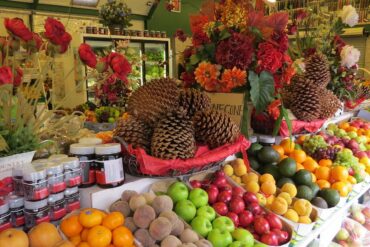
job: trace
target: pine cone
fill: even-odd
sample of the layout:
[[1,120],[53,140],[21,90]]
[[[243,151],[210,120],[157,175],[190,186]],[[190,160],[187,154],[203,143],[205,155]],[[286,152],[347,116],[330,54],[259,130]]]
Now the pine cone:
[[296,76],[295,80],[293,92],[293,98],[291,103],[290,108],[293,114],[300,120],[309,122],[319,118],[320,116],[321,105],[320,104],[321,97],[320,96],[321,92],[323,89],[317,86],[313,81],[303,77],[304,76]]
[[232,143],[236,140],[240,133],[239,131],[239,127],[224,113],[213,110],[207,110],[205,111],[201,111],[196,113],[193,119],[197,141],[206,143],[211,149],[216,148],[223,145],[228,143]]
[[126,143],[131,144],[135,148],[139,147],[144,149],[148,154],[150,150],[150,142],[152,133],[152,129],[147,125],[143,122],[131,116],[127,119],[121,119],[118,123],[116,128],[113,132],[114,136],[117,136],[122,138]]
[[154,130],[151,147],[152,155],[158,158],[167,160],[180,158],[181,159],[187,159],[195,156],[196,146],[194,134],[194,128],[191,121],[189,117],[187,117],[185,111],[177,111],[169,114],[158,123]]
[[284,107],[289,108],[290,108],[291,103],[294,97],[294,82],[295,78],[294,76],[290,84],[288,85],[284,85],[284,86],[281,91],[282,100]]
[[322,119],[326,119],[334,116],[334,115],[341,106],[341,102],[333,92],[329,90],[325,90],[323,91],[322,92],[321,99],[321,103],[320,118]]
[[196,112],[210,109],[211,105],[211,101],[209,97],[206,94],[195,89],[185,89],[180,92],[179,102],[179,106],[185,109],[189,117],[193,117]]
[[136,117],[150,126],[154,127],[157,122],[160,119],[168,113],[173,111],[178,108],[178,104],[179,90],[174,79],[166,78],[161,78],[163,79],[153,80],[141,87],[132,94],[128,101],[128,107],[127,109],[130,114]]
[[306,64],[305,71],[306,69],[305,76],[306,78],[312,81],[317,85],[323,88],[326,88],[331,79],[331,76],[329,68],[329,63],[325,55],[317,53],[313,54],[315,55],[310,56],[306,62]]

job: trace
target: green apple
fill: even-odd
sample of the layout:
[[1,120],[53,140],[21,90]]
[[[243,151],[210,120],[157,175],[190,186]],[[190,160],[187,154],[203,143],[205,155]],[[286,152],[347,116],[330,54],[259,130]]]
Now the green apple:
[[247,245],[245,246],[252,247],[254,244],[254,238],[252,234],[247,230],[242,228],[236,228],[232,233],[232,235],[233,239],[241,242],[245,244]]
[[366,151],[366,147],[364,143],[360,143],[359,145],[359,149],[362,151]]
[[233,243],[228,246],[229,247],[253,247],[253,243],[252,245],[249,245],[240,241],[234,241]]
[[216,217],[216,213],[214,209],[210,206],[207,205],[205,206],[200,207],[197,211],[197,216],[203,216],[207,218],[208,220],[212,222],[215,218]]
[[192,190],[191,189],[189,196],[189,200],[192,201],[196,208],[199,208],[203,206],[208,205],[208,195],[206,191],[200,188],[196,188]]
[[327,134],[331,136],[335,135],[334,134],[334,131],[332,130],[327,130]]
[[207,237],[208,233],[213,229],[210,220],[209,220],[204,216],[197,216],[191,221],[191,225],[192,229],[200,235],[204,237]]
[[363,144],[367,143],[367,137],[365,136],[360,136],[360,143],[364,143]]
[[358,136],[356,132],[352,131],[351,131],[346,134],[352,139],[356,138]]
[[222,231],[226,231],[230,232],[230,233],[234,231],[235,227],[233,221],[229,218],[225,216],[220,216],[214,220],[212,224],[214,229],[220,229]]
[[182,182],[175,182],[171,184],[167,191],[168,196],[170,196],[174,203],[175,203],[181,200],[187,200],[189,195],[188,187]]
[[366,149],[369,150],[370,150],[370,144],[365,144]]
[[223,231],[219,229],[213,229],[208,235],[207,240],[211,242],[213,246],[214,247],[228,247],[233,241],[232,237],[230,232],[226,231]]
[[175,206],[175,211],[177,215],[187,222],[189,222],[195,217],[196,213],[196,208],[192,202],[188,200],[182,200],[178,202],[177,202]]
[[255,243],[253,247],[267,247],[269,246],[262,243]]

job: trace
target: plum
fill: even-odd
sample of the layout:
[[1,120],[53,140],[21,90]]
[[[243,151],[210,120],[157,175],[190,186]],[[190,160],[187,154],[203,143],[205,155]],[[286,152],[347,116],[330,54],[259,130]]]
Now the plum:
[[148,228],[150,224],[156,217],[155,211],[154,210],[151,206],[147,205],[140,206],[142,207],[137,208],[133,216],[134,224],[140,228]]
[[146,205],[146,200],[144,196],[140,195],[133,195],[130,200],[129,203],[129,205],[132,211],[134,211],[138,208],[144,205]]
[[139,194],[136,191],[132,190],[127,190],[123,191],[123,192],[121,196],[121,200],[129,202],[132,196],[137,195]]
[[190,229],[186,229],[181,233],[180,238],[180,240],[184,243],[193,243],[199,240],[199,237],[196,232]]
[[158,216],[163,217],[164,217],[168,219],[171,223],[172,225],[172,229],[174,229],[174,228],[179,220],[179,218],[175,212],[171,211],[165,211],[163,212]]
[[124,226],[131,230],[131,232],[134,232],[137,228],[137,227],[134,222],[133,217],[127,217],[126,219],[125,217]]
[[129,217],[131,214],[131,210],[128,202],[126,201],[119,200],[115,202],[110,206],[110,212],[116,212],[114,211],[121,212],[124,216],[125,217]]
[[170,235],[168,236],[163,240],[162,239],[161,246],[162,247],[177,247],[181,245],[182,243],[176,236]]
[[178,236],[183,232],[185,227],[183,221],[179,219],[176,223],[171,232],[172,235]]
[[156,196],[155,194],[151,193],[147,193],[149,192],[145,193],[142,194],[146,200],[147,204],[151,205]]
[[173,202],[171,198],[169,196],[165,195],[160,195],[155,198],[152,203],[152,206],[158,215],[163,212],[166,211],[171,211],[173,208]]
[[197,247],[212,247],[212,245],[209,241],[205,239],[202,239],[197,241],[194,243]]
[[152,238],[159,241],[163,240],[166,237],[170,234],[172,230],[172,226],[170,221],[167,218],[163,217],[158,217],[158,218],[152,221],[149,227],[149,232]]
[[156,241],[156,240],[152,238],[152,237],[147,229],[138,229],[134,234],[135,238],[143,245],[141,246],[148,246],[155,245]]

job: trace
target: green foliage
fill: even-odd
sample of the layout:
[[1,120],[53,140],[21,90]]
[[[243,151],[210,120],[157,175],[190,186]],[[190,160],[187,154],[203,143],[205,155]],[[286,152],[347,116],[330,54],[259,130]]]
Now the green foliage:
[[128,27],[133,25],[130,23],[131,19],[131,10],[132,9],[128,8],[127,4],[121,1],[111,0],[113,1],[108,1],[108,2],[101,6],[101,8],[99,12],[99,17],[101,18],[100,22],[104,25],[108,26],[115,25],[119,25],[123,27]]
[[248,79],[250,83],[251,89],[250,93],[251,99],[252,102],[255,107],[257,112],[259,113],[266,109],[268,105],[273,99],[274,92],[275,90],[274,85],[274,81],[273,77],[269,72],[265,71],[261,72],[261,74],[259,75],[252,71],[249,71],[249,74]]

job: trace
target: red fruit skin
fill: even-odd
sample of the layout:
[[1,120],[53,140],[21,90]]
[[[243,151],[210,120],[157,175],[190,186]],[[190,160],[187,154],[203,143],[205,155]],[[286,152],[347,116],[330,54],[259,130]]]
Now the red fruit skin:
[[220,202],[228,203],[230,202],[232,197],[232,193],[229,191],[223,191],[219,193],[217,197],[217,201]]
[[238,214],[244,211],[245,209],[245,204],[242,198],[240,197],[232,197],[232,198],[229,204],[229,211],[234,212],[236,214]]
[[278,239],[278,244],[281,245],[286,243],[287,241],[288,243],[289,236],[288,232],[281,230],[277,229],[273,229],[272,232],[274,232]]
[[225,171],[220,170],[214,173],[216,174],[213,176],[218,177],[225,177],[226,176],[224,172]]
[[217,213],[222,216],[226,216],[228,212],[228,208],[226,204],[223,202],[217,202],[213,204],[213,208],[215,209],[216,213]]
[[246,205],[247,205],[254,202],[257,203],[258,203],[258,199],[256,195],[254,193],[250,192],[245,192],[243,195],[243,199]]
[[194,188],[201,188],[202,187],[202,183],[198,180],[194,180],[190,182],[191,186]]
[[234,222],[234,226],[237,227],[239,226],[239,218],[237,214],[233,212],[229,212],[225,215],[228,217]]
[[208,195],[208,203],[211,204],[215,203],[217,200],[217,196],[218,198],[219,191],[217,187],[213,185],[210,185],[208,189],[206,190]]
[[223,191],[227,191],[231,193],[232,195],[232,186],[230,184],[226,184],[220,187],[219,188],[220,192]]
[[272,213],[268,213],[264,218],[268,221],[269,224],[271,229],[277,229],[281,230],[283,226],[282,223],[281,219],[276,215]]
[[253,236],[255,240],[261,241],[260,240],[260,236],[258,234],[254,233],[252,233]]
[[224,177],[217,177],[213,180],[212,184],[218,187],[219,188],[220,188],[226,185],[227,183],[226,178]]
[[260,240],[261,242],[270,246],[275,246],[279,245],[278,240],[278,238],[275,233],[271,232],[266,234],[265,234],[261,236]]
[[233,187],[232,190],[232,196],[234,197],[238,197],[242,198],[244,194],[244,190],[240,187]]
[[247,209],[253,213],[253,215],[260,215],[263,211],[261,207],[258,203],[252,202],[254,203],[249,203],[251,204],[247,205]]
[[245,210],[238,215],[239,217],[239,225],[243,227],[244,228],[245,228],[251,225],[254,220],[254,216],[253,216],[252,212],[248,211],[249,210]]
[[266,234],[270,231],[270,226],[267,220],[262,217],[258,217],[256,218],[255,219],[253,225],[256,232],[257,233],[261,235]]

